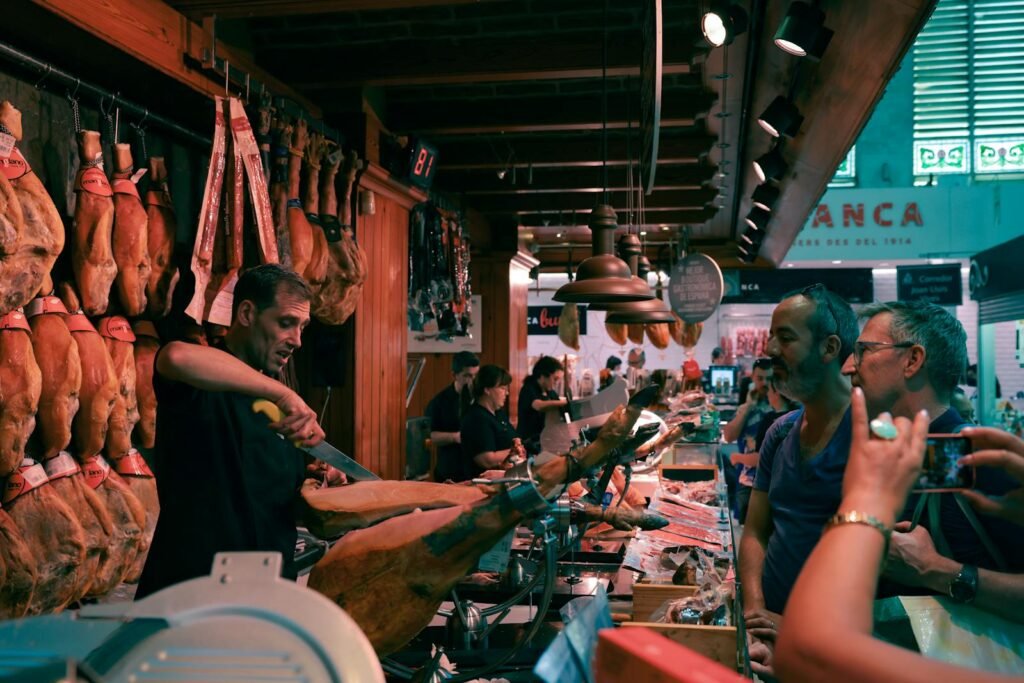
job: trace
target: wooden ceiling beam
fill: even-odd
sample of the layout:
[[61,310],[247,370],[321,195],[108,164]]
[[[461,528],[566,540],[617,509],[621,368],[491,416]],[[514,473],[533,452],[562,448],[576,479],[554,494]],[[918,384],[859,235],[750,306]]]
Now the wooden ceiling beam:
[[[439,101],[427,106],[422,103],[405,103],[388,106],[387,117],[389,127],[394,131],[419,133],[426,135],[452,135],[599,130],[603,128],[601,95],[589,95],[518,98],[497,98],[486,100]],[[661,129],[691,127],[708,112],[715,99],[714,94],[698,89],[677,89],[664,92],[661,119]],[[638,113],[638,95],[634,91],[608,94],[608,129],[624,129],[635,126]]]
[[[461,40],[457,45],[448,40],[418,40],[384,43],[373,48],[316,45],[292,45],[260,50],[260,57],[264,63],[280,65],[286,70],[302,73],[302,79],[294,84],[297,89],[309,93],[355,85],[388,87],[422,85],[450,85],[493,82],[578,79],[598,79],[602,76],[600,44],[593,39],[551,37],[526,41],[486,39]],[[613,34],[609,41],[608,77],[638,76],[641,45],[638,30]],[[689,74],[695,46],[684,41],[675,41],[665,46],[664,75]],[[344,69],[337,69],[338,64],[346,65]]]
[[[489,170],[461,171],[450,171],[441,166],[435,182],[438,187],[454,192],[460,192],[468,195],[481,194],[512,194],[570,192],[591,192],[604,187],[604,173],[601,167],[577,168],[530,168],[521,163],[516,165],[515,174],[510,171],[504,173],[504,178],[499,178],[497,173]],[[684,189],[699,189],[712,178],[716,170],[713,166],[698,164],[660,164],[657,173],[657,185],[665,188]],[[628,190],[630,186],[628,167],[622,165],[608,168],[608,189]],[[634,186],[638,182],[634,173]]]
[[[529,137],[466,138],[434,141],[439,149],[439,174],[474,169],[492,169],[496,171],[507,168],[510,162],[523,166],[531,163],[535,170],[547,167],[590,167],[602,165],[601,134],[597,132],[568,137],[533,136]],[[659,147],[659,164],[696,164],[706,156],[717,139],[700,130],[687,135],[662,135]],[[636,161],[637,143],[627,144],[626,135],[618,131],[608,133],[608,166],[622,166]]]
[[[710,219],[719,209],[706,206],[701,208],[691,209],[675,209],[665,210],[654,208],[648,208],[645,213],[647,224],[677,226],[698,224]],[[521,228],[553,226],[566,221],[571,221],[572,212],[549,211],[544,212],[526,213],[518,214],[517,219]],[[577,211],[576,218],[578,223],[585,225],[589,217],[589,212],[593,207],[592,205],[584,211]],[[618,213],[620,222],[627,220],[620,209]]]
[[[531,214],[537,212],[557,213],[576,210],[590,212],[598,203],[605,203],[602,191],[548,195],[544,194],[530,195],[474,195],[466,200],[467,204],[485,213],[508,213]],[[645,198],[645,207],[647,211],[677,209],[682,210],[701,209],[716,196],[716,190],[708,188],[696,190],[672,190],[656,192]],[[626,208],[631,201],[635,202],[635,197],[626,192],[608,192],[607,203],[611,204],[620,214],[620,219],[624,220]]]
[[186,14],[193,16],[202,16],[215,14],[222,18],[270,17],[371,10],[398,9],[409,9],[445,5],[472,4],[498,1],[496,0],[168,0],[168,4]]

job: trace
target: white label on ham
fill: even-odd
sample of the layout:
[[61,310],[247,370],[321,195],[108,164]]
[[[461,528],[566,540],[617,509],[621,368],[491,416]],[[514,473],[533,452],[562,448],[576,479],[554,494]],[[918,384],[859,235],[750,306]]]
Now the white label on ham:
[[9,158],[13,151],[16,141],[13,136],[5,133],[0,133],[0,158],[5,159]]
[[140,168],[134,172],[130,179],[133,184],[138,184],[139,180],[147,173],[148,169],[146,168]]
[[46,461],[44,465],[46,473],[51,481],[57,479],[75,474],[81,471],[79,465],[67,451],[61,451],[58,455]]
[[209,314],[207,318],[209,322],[227,327],[231,326],[231,320],[233,300],[233,290],[238,278],[237,273],[234,273],[228,282],[216,295],[210,306]]

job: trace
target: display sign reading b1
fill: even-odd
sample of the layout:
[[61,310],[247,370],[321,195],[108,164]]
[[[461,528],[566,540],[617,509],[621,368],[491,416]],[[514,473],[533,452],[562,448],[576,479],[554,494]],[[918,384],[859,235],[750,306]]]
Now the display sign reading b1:
[[897,297],[900,302],[921,301],[946,306],[958,306],[963,304],[962,281],[959,264],[945,264],[947,265],[897,266]]

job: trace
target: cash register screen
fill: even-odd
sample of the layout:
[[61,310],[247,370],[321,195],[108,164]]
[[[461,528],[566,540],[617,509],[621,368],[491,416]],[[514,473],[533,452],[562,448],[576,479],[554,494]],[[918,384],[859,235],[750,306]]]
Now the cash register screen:
[[723,387],[722,391],[725,391],[724,387],[728,384],[728,391],[733,392],[737,391],[737,386],[738,366],[719,366],[713,365],[709,367],[710,375],[710,381],[713,391],[717,391],[720,386]]

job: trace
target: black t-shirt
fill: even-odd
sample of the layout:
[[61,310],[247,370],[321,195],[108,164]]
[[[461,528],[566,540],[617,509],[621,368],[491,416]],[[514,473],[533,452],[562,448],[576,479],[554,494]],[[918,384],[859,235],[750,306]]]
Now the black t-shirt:
[[512,445],[512,441],[517,435],[508,420],[500,412],[497,416],[475,402],[464,414],[461,425],[461,446],[463,466],[462,477],[458,480],[467,480],[478,476],[483,470],[474,460],[475,456],[485,452],[509,449]]
[[[461,428],[460,409],[460,398],[452,383],[445,388],[431,400],[426,409],[426,415],[431,418],[430,427],[431,432],[460,432]],[[463,471],[462,460],[462,451],[459,444],[450,444],[438,447],[437,461],[434,474],[435,480],[442,482],[449,479],[456,481],[462,480]]]
[[556,400],[559,396],[552,390],[545,391],[541,388],[537,379],[531,376],[525,379],[518,398],[518,420],[517,431],[522,440],[532,442],[538,440],[545,425],[545,412],[535,410],[531,404],[536,400]]
[[172,584],[210,574],[214,553],[228,551],[277,551],[283,555],[282,575],[295,579],[294,557],[296,540],[295,505],[305,472],[303,453],[267,427],[266,416],[252,412],[253,397],[231,392],[210,392],[167,379],[156,370],[153,383],[159,405],[154,466],[161,512],[136,596],[140,598]]
[[[953,493],[926,494],[940,497],[939,510],[939,525],[955,561],[997,571],[996,562],[991,556],[959,506]],[[976,514],[978,520],[997,549],[1004,557],[1011,572],[1024,571],[1024,544],[1019,543],[1019,528],[1004,520]],[[1002,495],[1016,487],[1016,483],[1002,470],[986,467],[977,469],[976,489],[988,495]],[[964,426],[970,426],[955,409],[950,408],[930,424],[928,433],[937,434],[958,433]],[[916,595],[932,593],[926,588],[905,586],[884,579],[879,582],[878,597],[886,597],[894,595]],[[913,494],[908,499],[900,521],[911,521],[921,494]],[[934,535],[926,506],[919,519],[919,524],[929,530],[934,540]]]

